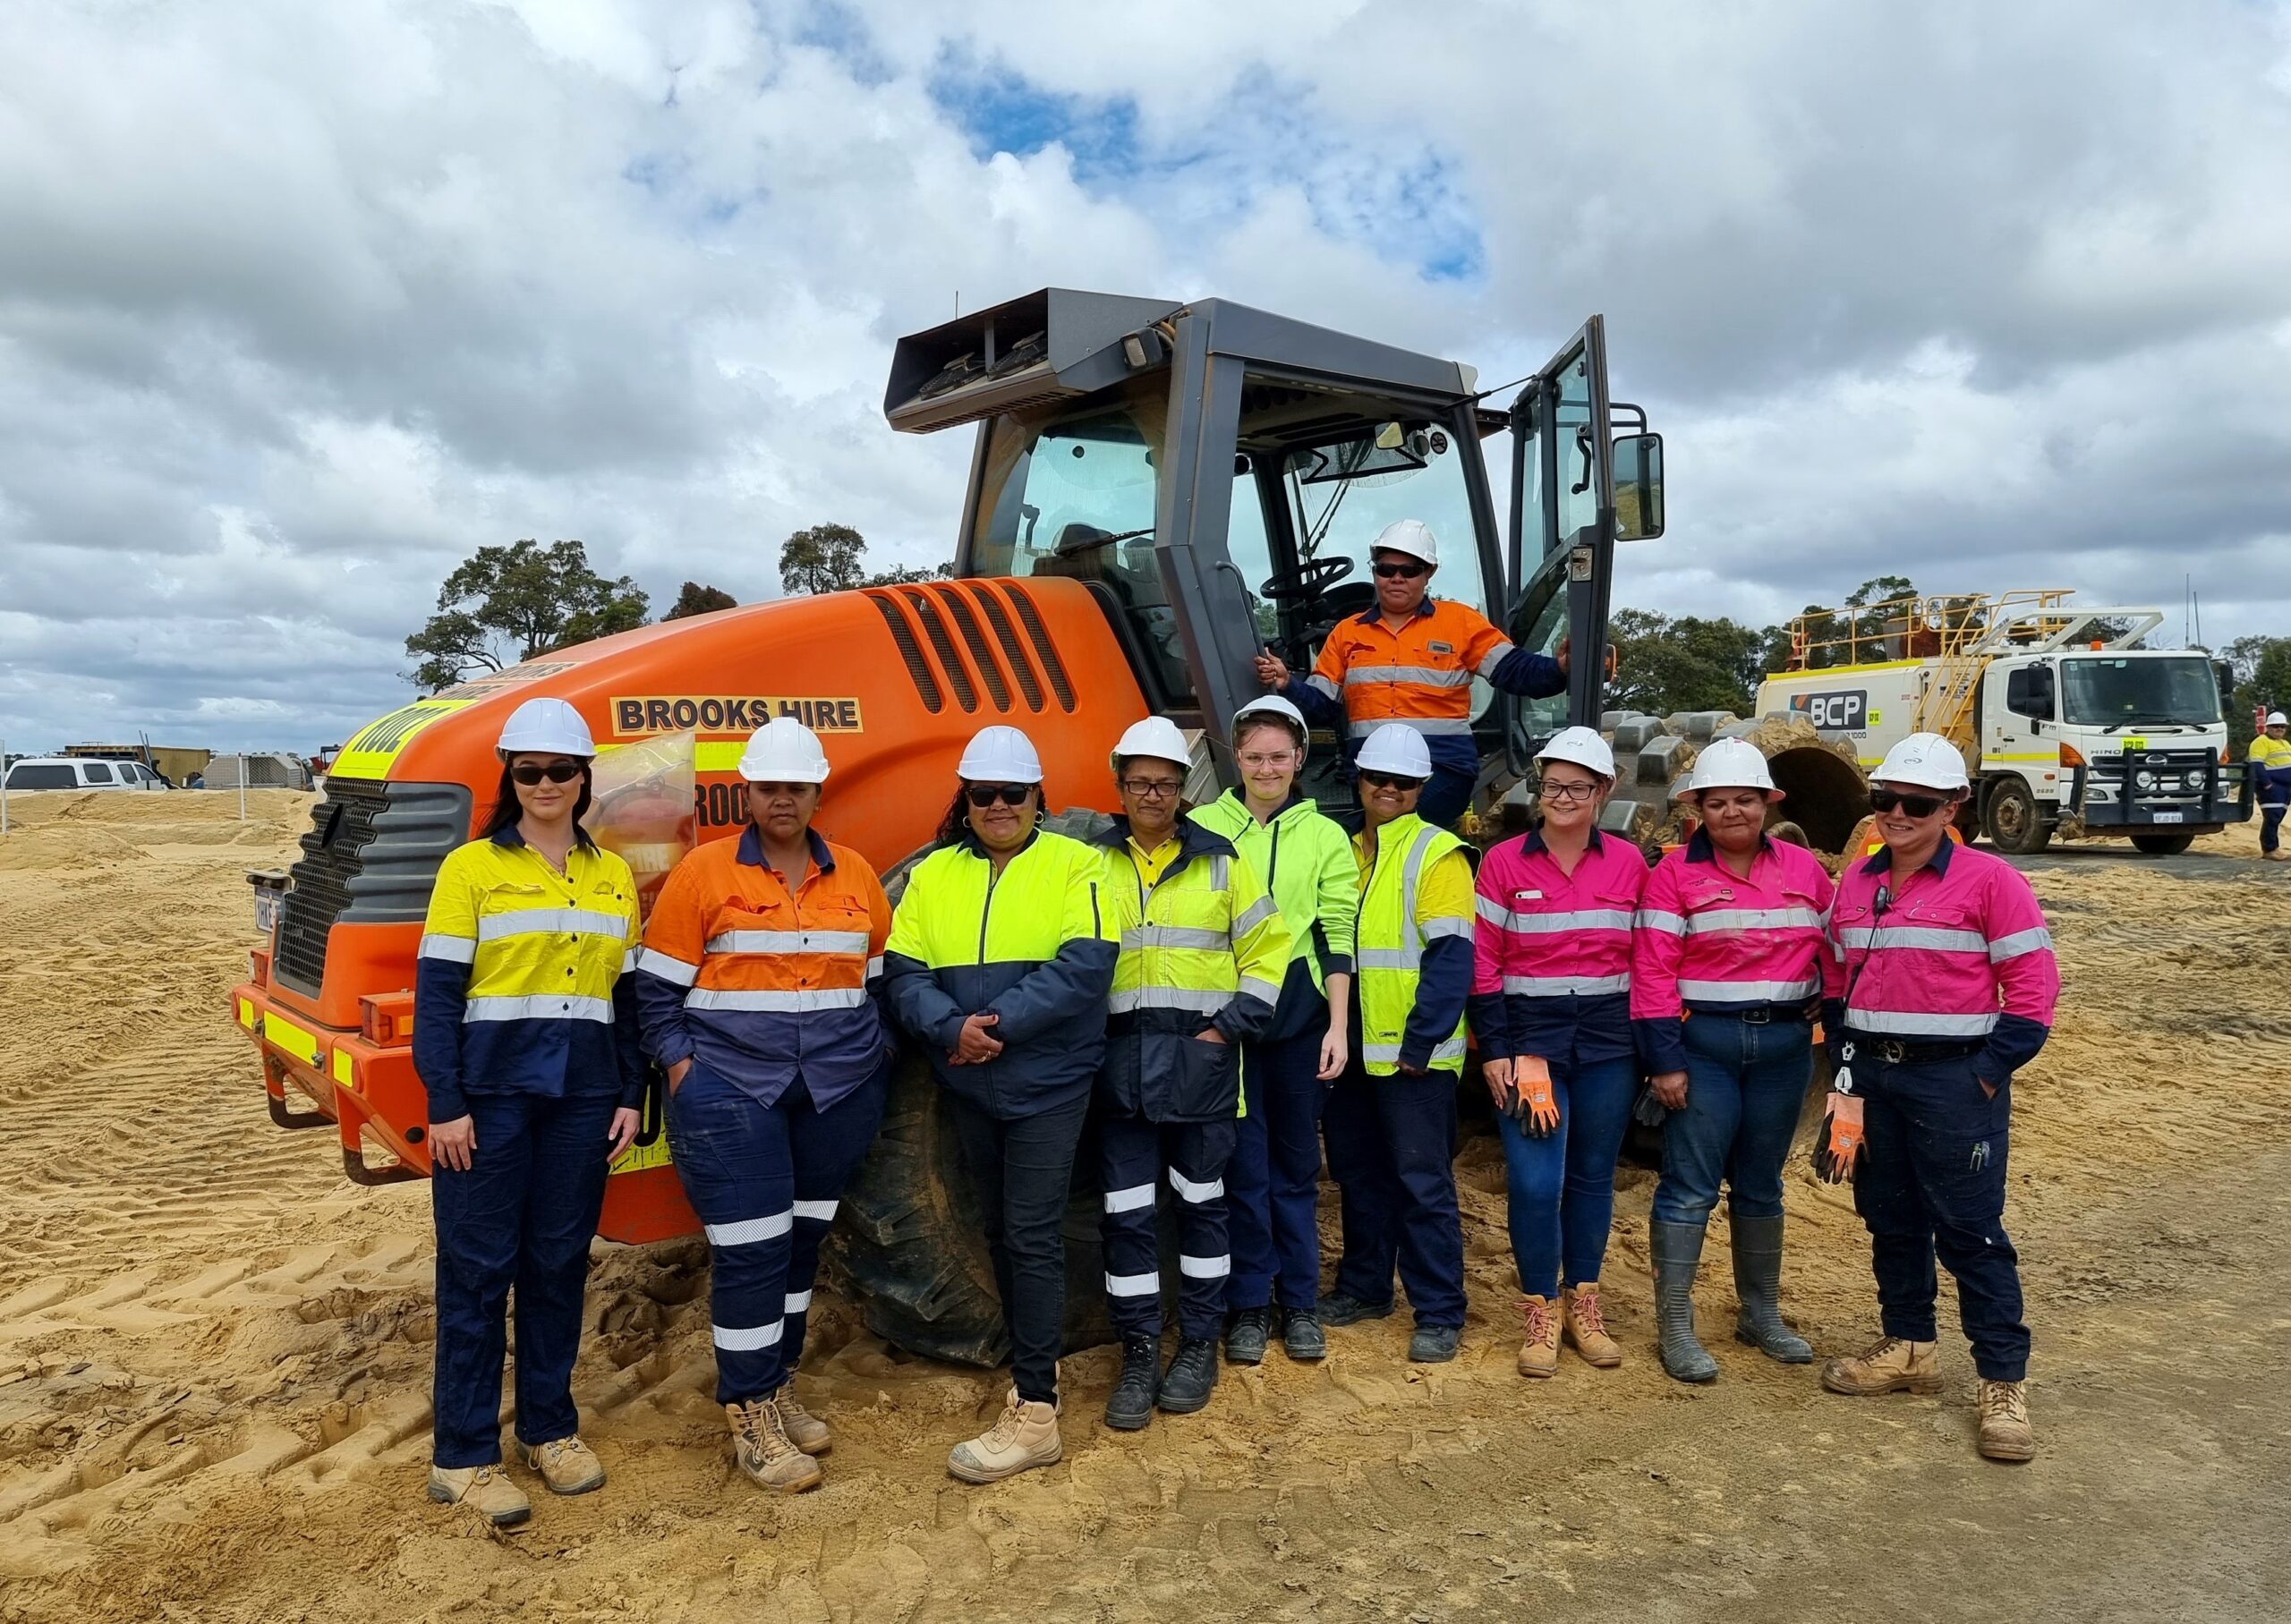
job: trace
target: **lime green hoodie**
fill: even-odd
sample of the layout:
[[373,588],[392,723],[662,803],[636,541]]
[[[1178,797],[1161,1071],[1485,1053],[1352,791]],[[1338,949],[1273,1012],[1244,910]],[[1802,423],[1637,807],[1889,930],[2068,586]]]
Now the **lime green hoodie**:
[[1348,834],[1309,799],[1295,797],[1267,824],[1259,824],[1237,790],[1229,789],[1214,803],[1194,809],[1189,816],[1206,829],[1227,838],[1265,880],[1292,935],[1291,961],[1304,961],[1316,992],[1325,993],[1325,974],[1352,973],[1355,926],[1359,897],[1359,872]]

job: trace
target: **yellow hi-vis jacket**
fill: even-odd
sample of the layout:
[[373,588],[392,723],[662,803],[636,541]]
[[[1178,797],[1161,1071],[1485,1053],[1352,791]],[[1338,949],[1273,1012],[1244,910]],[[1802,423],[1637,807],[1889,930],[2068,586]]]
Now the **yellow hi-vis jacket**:
[[[1151,879],[1141,868],[1124,819],[1098,840],[1106,852],[1106,905],[1120,944],[1111,990],[1106,1059],[1099,1084],[1103,1101],[1120,1113],[1163,1122],[1231,1118],[1239,1109],[1239,1044],[1262,1033],[1272,1016],[1290,958],[1291,937],[1277,904],[1248,860],[1223,837],[1181,817],[1173,834],[1178,849]],[[1200,1035],[1214,1028],[1227,1040],[1220,1044]]]
[[1461,840],[1410,813],[1354,839],[1365,873],[1356,937],[1357,986],[1362,1028],[1359,1053],[1364,1067],[1372,1076],[1392,1076],[1406,1063],[1418,1070],[1461,1073],[1467,1049],[1465,1014],[1471,980],[1474,899]]

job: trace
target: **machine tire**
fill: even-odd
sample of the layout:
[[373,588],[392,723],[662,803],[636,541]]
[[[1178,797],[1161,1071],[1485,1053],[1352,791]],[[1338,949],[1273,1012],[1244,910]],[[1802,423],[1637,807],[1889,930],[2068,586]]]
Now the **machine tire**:
[[2129,838],[2135,849],[2145,855],[2158,856],[2176,855],[2189,850],[2195,837],[2188,833],[2169,833],[2166,834],[2133,834]]
[[[893,1069],[884,1121],[874,1145],[843,1194],[843,1215],[831,1237],[827,1261],[872,1331],[906,1351],[951,1363],[990,1368],[1008,1356],[1008,1339],[976,1201],[946,1093],[936,1082],[928,1057],[904,1040]],[[1074,1189],[1064,1224],[1067,1281],[1065,1328],[1068,1351],[1109,1340],[1098,1232],[1099,1195],[1093,1139],[1086,1133],[1077,1161]],[[1081,838],[1105,824],[1103,814],[1083,812],[1046,820],[1045,827]],[[919,851],[884,875],[885,889],[896,902]]]
[[2017,777],[2005,777],[1997,782],[1983,803],[1982,828],[1987,838],[1997,851],[2013,855],[2031,855],[2042,850],[2049,840],[2053,828],[2045,820],[2028,785]]

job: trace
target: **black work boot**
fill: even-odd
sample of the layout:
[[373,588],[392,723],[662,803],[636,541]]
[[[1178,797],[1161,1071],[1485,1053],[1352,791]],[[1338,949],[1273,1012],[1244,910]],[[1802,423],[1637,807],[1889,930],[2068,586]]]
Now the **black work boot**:
[[1410,1363],[1448,1363],[1458,1356],[1461,1327],[1440,1326],[1419,1326],[1412,1334],[1408,1355]]
[[1108,1399],[1103,1418],[1109,1426],[1120,1430],[1140,1430],[1149,1424],[1159,1390],[1159,1336],[1139,1333],[1122,1339],[1123,1362],[1120,1376]]
[[1327,1345],[1322,1324],[1316,1310],[1288,1310],[1284,1315],[1282,1332],[1284,1350],[1291,1360],[1312,1361],[1326,1356]]
[[1164,1412],[1185,1415],[1205,1408],[1218,1380],[1218,1349],[1214,1339],[1184,1337],[1162,1379],[1158,1404]]
[[1271,1331],[1271,1309],[1265,1305],[1235,1311],[1229,1320],[1225,1339],[1225,1359],[1238,1365],[1256,1365],[1261,1364],[1265,1356]]
[[1341,1327],[1366,1321],[1390,1317],[1393,1311],[1393,1304],[1389,1299],[1381,1305],[1368,1304],[1342,1291],[1321,1299],[1316,1316],[1324,1326]]

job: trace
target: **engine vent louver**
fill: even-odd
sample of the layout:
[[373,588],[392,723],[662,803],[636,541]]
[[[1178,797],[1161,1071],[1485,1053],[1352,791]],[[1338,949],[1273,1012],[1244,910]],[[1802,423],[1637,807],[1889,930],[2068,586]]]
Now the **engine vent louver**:
[[925,708],[935,714],[945,709],[948,693],[967,713],[981,710],[981,685],[987,707],[1008,715],[1025,708],[1042,714],[1052,696],[1067,714],[1077,710],[1076,690],[1036,606],[1023,593],[998,581],[971,580],[863,590],[882,616]]
[[906,589],[901,594],[915,609],[958,703],[966,712],[975,712],[978,708],[978,694],[931,593],[916,589]]
[[1018,686],[1031,710],[1038,713],[1043,710],[1045,701],[1042,684],[1021,643],[1010,616],[1001,598],[994,591],[974,583],[967,589],[995,632]]
[[887,593],[870,591],[863,594],[874,603],[884,618],[908,673],[927,710],[935,714],[943,710],[944,700],[938,683],[905,617]]
[[1010,693],[1000,666],[991,652],[977,617],[965,593],[950,588],[944,591],[943,602],[947,612],[962,636],[996,709],[1008,712],[1012,709]]
[[1077,707],[1074,689],[1035,607],[1024,594],[1012,592],[1009,596],[1043,667],[1054,693],[1063,710],[1071,714]]

